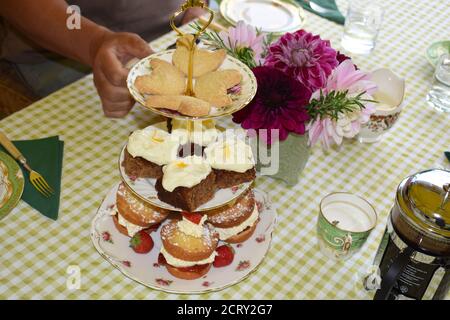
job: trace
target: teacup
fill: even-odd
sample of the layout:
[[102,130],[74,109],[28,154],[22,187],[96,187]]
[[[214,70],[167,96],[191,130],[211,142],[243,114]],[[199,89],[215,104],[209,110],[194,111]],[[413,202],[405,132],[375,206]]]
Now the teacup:
[[360,197],[350,193],[342,192],[332,193],[323,198],[321,202],[317,227],[320,248],[325,255],[336,260],[342,260],[350,257],[361,248],[376,225],[377,221],[377,216],[374,208],[367,201]]
[[371,80],[377,84],[378,88],[377,90],[373,95],[374,100],[379,101],[376,105],[376,112],[370,116],[369,121],[363,125],[357,139],[361,142],[370,142],[368,143],[379,141],[384,133],[391,129],[399,117],[403,106],[402,105],[405,93],[405,80],[399,77],[389,70],[390,69],[383,68],[372,71]]

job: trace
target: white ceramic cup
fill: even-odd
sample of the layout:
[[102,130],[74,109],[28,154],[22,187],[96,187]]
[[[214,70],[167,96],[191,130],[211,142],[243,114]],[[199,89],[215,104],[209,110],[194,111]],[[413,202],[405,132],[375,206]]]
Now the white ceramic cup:
[[376,92],[373,95],[374,100],[379,101],[376,105],[376,112],[370,116],[369,121],[363,125],[358,137],[358,141],[364,143],[370,143],[379,141],[384,133],[391,129],[399,117],[402,110],[405,91],[405,80],[399,77],[389,70],[390,69],[383,68],[372,71],[371,80],[377,84],[378,88]]

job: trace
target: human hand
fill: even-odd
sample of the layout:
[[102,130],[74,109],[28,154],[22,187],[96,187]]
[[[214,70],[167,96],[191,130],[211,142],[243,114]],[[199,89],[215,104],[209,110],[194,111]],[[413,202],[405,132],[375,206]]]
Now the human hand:
[[185,24],[205,14],[206,12],[204,9],[196,7],[192,8],[189,8],[185,13],[182,19],[181,24]]
[[146,42],[136,34],[128,33],[116,33],[107,31],[98,39],[91,49],[92,63],[94,78],[94,83],[96,87],[102,103],[104,114],[108,117],[118,118],[123,117],[128,114],[135,103],[129,92],[126,86],[126,79],[129,71],[124,65],[133,58],[141,59],[151,54],[152,51]]

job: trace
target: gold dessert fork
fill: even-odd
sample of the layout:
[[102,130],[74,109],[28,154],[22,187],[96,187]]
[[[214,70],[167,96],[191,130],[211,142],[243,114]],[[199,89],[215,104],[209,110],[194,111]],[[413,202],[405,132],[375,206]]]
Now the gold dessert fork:
[[31,167],[27,164],[27,160],[3,132],[0,129],[0,144],[18,161],[30,172],[30,181],[35,188],[42,194],[47,197],[51,196],[55,192],[48,184],[42,176],[42,175],[35,171],[31,169]]

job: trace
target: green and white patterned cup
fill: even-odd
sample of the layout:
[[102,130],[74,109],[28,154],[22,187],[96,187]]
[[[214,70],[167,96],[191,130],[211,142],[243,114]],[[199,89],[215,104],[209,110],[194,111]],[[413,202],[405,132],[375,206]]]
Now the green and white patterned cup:
[[323,198],[320,204],[320,209],[317,226],[318,238],[321,251],[329,257],[338,260],[346,259],[350,257],[361,248],[376,225],[377,221],[377,215],[373,206],[364,199],[351,193],[339,192],[332,193]]

